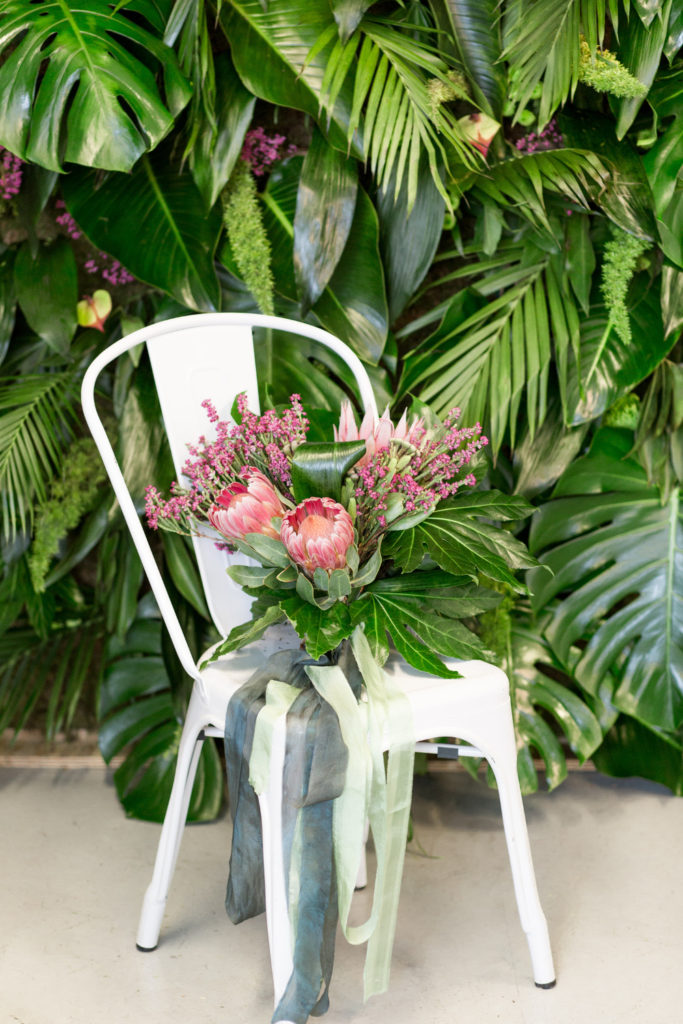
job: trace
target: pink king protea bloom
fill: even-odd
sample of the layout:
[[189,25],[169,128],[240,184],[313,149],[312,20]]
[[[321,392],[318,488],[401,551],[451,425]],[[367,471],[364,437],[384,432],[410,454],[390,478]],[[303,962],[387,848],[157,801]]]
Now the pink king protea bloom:
[[353,524],[349,514],[343,506],[328,497],[304,499],[294,510],[284,515],[279,536],[292,559],[312,574],[319,567],[329,571],[346,567],[346,552],[354,540]]
[[251,468],[245,470],[242,474],[245,483],[236,482],[223,490],[217,497],[217,503],[208,512],[208,518],[212,526],[223,536],[230,540],[243,539],[249,533],[260,533],[279,540],[279,534],[271,523],[272,518],[282,516],[285,510],[275,489],[266,477],[259,470]]
[[388,448],[392,439],[404,440],[416,446],[424,433],[424,425],[422,419],[415,417],[409,429],[407,423],[407,414],[405,410],[396,427],[391,423],[388,407],[379,419],[371,412],[367,412],[359,427],[356,426],[354,413],[350,402],[346,398],[341,405],[339,428],[334,428],[335,441],[342,442],[364,439],[366,443],[366,453],[356,465],[361,466],[366,465],[378,451]]

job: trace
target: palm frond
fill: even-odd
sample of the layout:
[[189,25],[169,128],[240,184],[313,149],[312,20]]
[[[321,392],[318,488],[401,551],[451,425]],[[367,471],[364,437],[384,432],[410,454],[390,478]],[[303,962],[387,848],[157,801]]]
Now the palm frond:
[[473,191],[488,196],[501,206],[513,206],[517,212],[531,220],[544,230],[551,232],[546,209],[546,194],[563,196],[570,202],[588,210],[592,198],[609,181],[609,172],[595,153],[585,150],[565,148],[512,157],[490,167],[477,176]]
[[366,18],[347,41],[337,40],[330,53],[321,87],[321,103],[328,114],[333,110],[342,86],[350,75],[354,76],[353,98],[348,128],[349,147],[355,132],[362,126],[365,157],[380,186],[386,185],[393,172],[393,182],[397,196],[405,177],[408,184],[408,208],[412,208],[416,197],[419,166],[422,155],[426,156],[435,184],[447,203],[451,202],[442,180],[442,168],[454,158],[469,168],[478,167],[479,161],[476,152],[464,136],[455,116],[447,106],[435,104],[429,89],[430,80],[437,80],[449,87],[448,66],[439,51],[423,38],[416,39],[402,30],[404,23],[397,18]]
[[77,399],[74,373],[67,371],[57,373],[33,374],[7,379],[0,388],[0,488],[2,516],[2,535],[11,540],[18,530],[22,531],[31,526],[33,501],[44,501],[47,491],[46,484],[58,469],[64,449],[73,435]]
[[493,449],[496,453],[508,428],[513,442],[521,409],[531,436],[546,416],[548,397],[548,376],[553,352],[563,394],[570,346],[578,351],[578,315],[574,299],[555,254],[517,243],[504,245],[498,255],[485,263],[460,268],[450,277],[476,276],[469,286],[455,293],[437,330],[407,357],[400,392],[416,394],[440,415],[458,405],[465,421],[485,421]]
[[0,638],[0,732],[7,728],[19,731],[26,723],[41,697],[47,695],[45,730],[48,741],[58,732],[69,729],[86,684],[93,681],[97,673],[97,645],[102,629],[101,622],[92,621],[69,628],[59,628],[42,639],[29,626],[13,628]]
[[[574,94],[579,79],[580,43],[582,33],[593,51],[602,40],[605,30],[605,0],[534,0],[533,4],[525,0],[511,0],[507,5],[504,23],[504,46],[503,57],[509,61],[517,105],[517,116],[525,108],[537,86],[541,83],[542,89],[539,107],[539,121],[542,127],[549,120],[555,110]],[[610,14],[614,22],[617,12],[616,5],[610,2]]]

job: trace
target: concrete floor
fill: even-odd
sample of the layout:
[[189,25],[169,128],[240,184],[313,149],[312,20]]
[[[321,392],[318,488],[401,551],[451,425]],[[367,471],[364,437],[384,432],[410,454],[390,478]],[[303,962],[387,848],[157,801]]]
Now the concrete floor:
[[[644,782],[607,780],[591,773],[576,773],[555,793],[527,798],[526,808],[539,889],[549,923],[558,974],[557,987],[545,992],[534,987],[524,938],[518,923],[495,793],[473,782],[463,771],[417,779],[414,806],[416,838],[407,857],[389,993],[362,1003],[363,949],[338,942],[329,1024],[475,1021],[479,1024],[670,1024],[683,1016],[683,888],[679,861],[683,844],[683,803],[660,787]],[[266,1024],[273,1012],[264,919],[233,926],[223,911],[229,820],[187,828],[158,950],[142,955],[133,946],[139,905],[150,874],[159,826],[124,819],[106,773],[100,769],[68,770],[0,767],[0,1022],[20,1024]]]

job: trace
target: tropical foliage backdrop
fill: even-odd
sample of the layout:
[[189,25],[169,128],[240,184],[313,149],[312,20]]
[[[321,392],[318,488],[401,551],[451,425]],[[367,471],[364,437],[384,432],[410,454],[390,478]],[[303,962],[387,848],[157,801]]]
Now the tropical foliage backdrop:
[[[482,483],[532,500],[536,515],[507,527],[529,543],[542,565],[528,574],[530,597],[503,588],[499,607],[481,616],[478,628],[510,676],[523,788],[536,789],[539,757],[551,788],[563,781],[569,756],[590,759],[607,774],[644,774],[683,794],[683,542],[680,488],[683,477],[683,59],[683,0],[81,0],[6,0],[0,7],[0,731],[40,721],[49,738],[91,714],[105,760],[124,754],[114,778],[126,812],[155,819],[163,815],[189,683],[173,655],[79,413],[78,388],[84,368],[101,346],[147,322],[198,310],[258,310],[311,320],[345,339],[369,368],[380,406],[428,403],[438,414],[460,405],[464,422],[480,421],[491,441],[489,474]],[[102,397],[128,480],[141,504],[146,482],[167,483],[171,475],[147,360],[139,351],[119,364]],[[271,337],[258,344],[265,402],[282,403],[294,391],[333,420],[346,383],[339,367],[305,346]],[[185,539],[168,533],[157,538],[159,559],[197,653],[213,638],[199,583]],[[190,816],[211,819],[221,806],[222,774],[216,751],[206,744]]]

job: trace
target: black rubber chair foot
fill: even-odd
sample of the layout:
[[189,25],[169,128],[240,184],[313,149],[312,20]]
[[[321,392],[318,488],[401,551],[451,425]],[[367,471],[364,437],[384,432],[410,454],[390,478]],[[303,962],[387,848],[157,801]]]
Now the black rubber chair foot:
[[537,988],[544,989],[552,989],[556,984],[556,978],[550,982],[546,983],[540,983],[536,982],[535,984]]
[[157,945],[150,947],[146,947],[136,943],[136,949],[141,952],[151,952],[157,949]]

